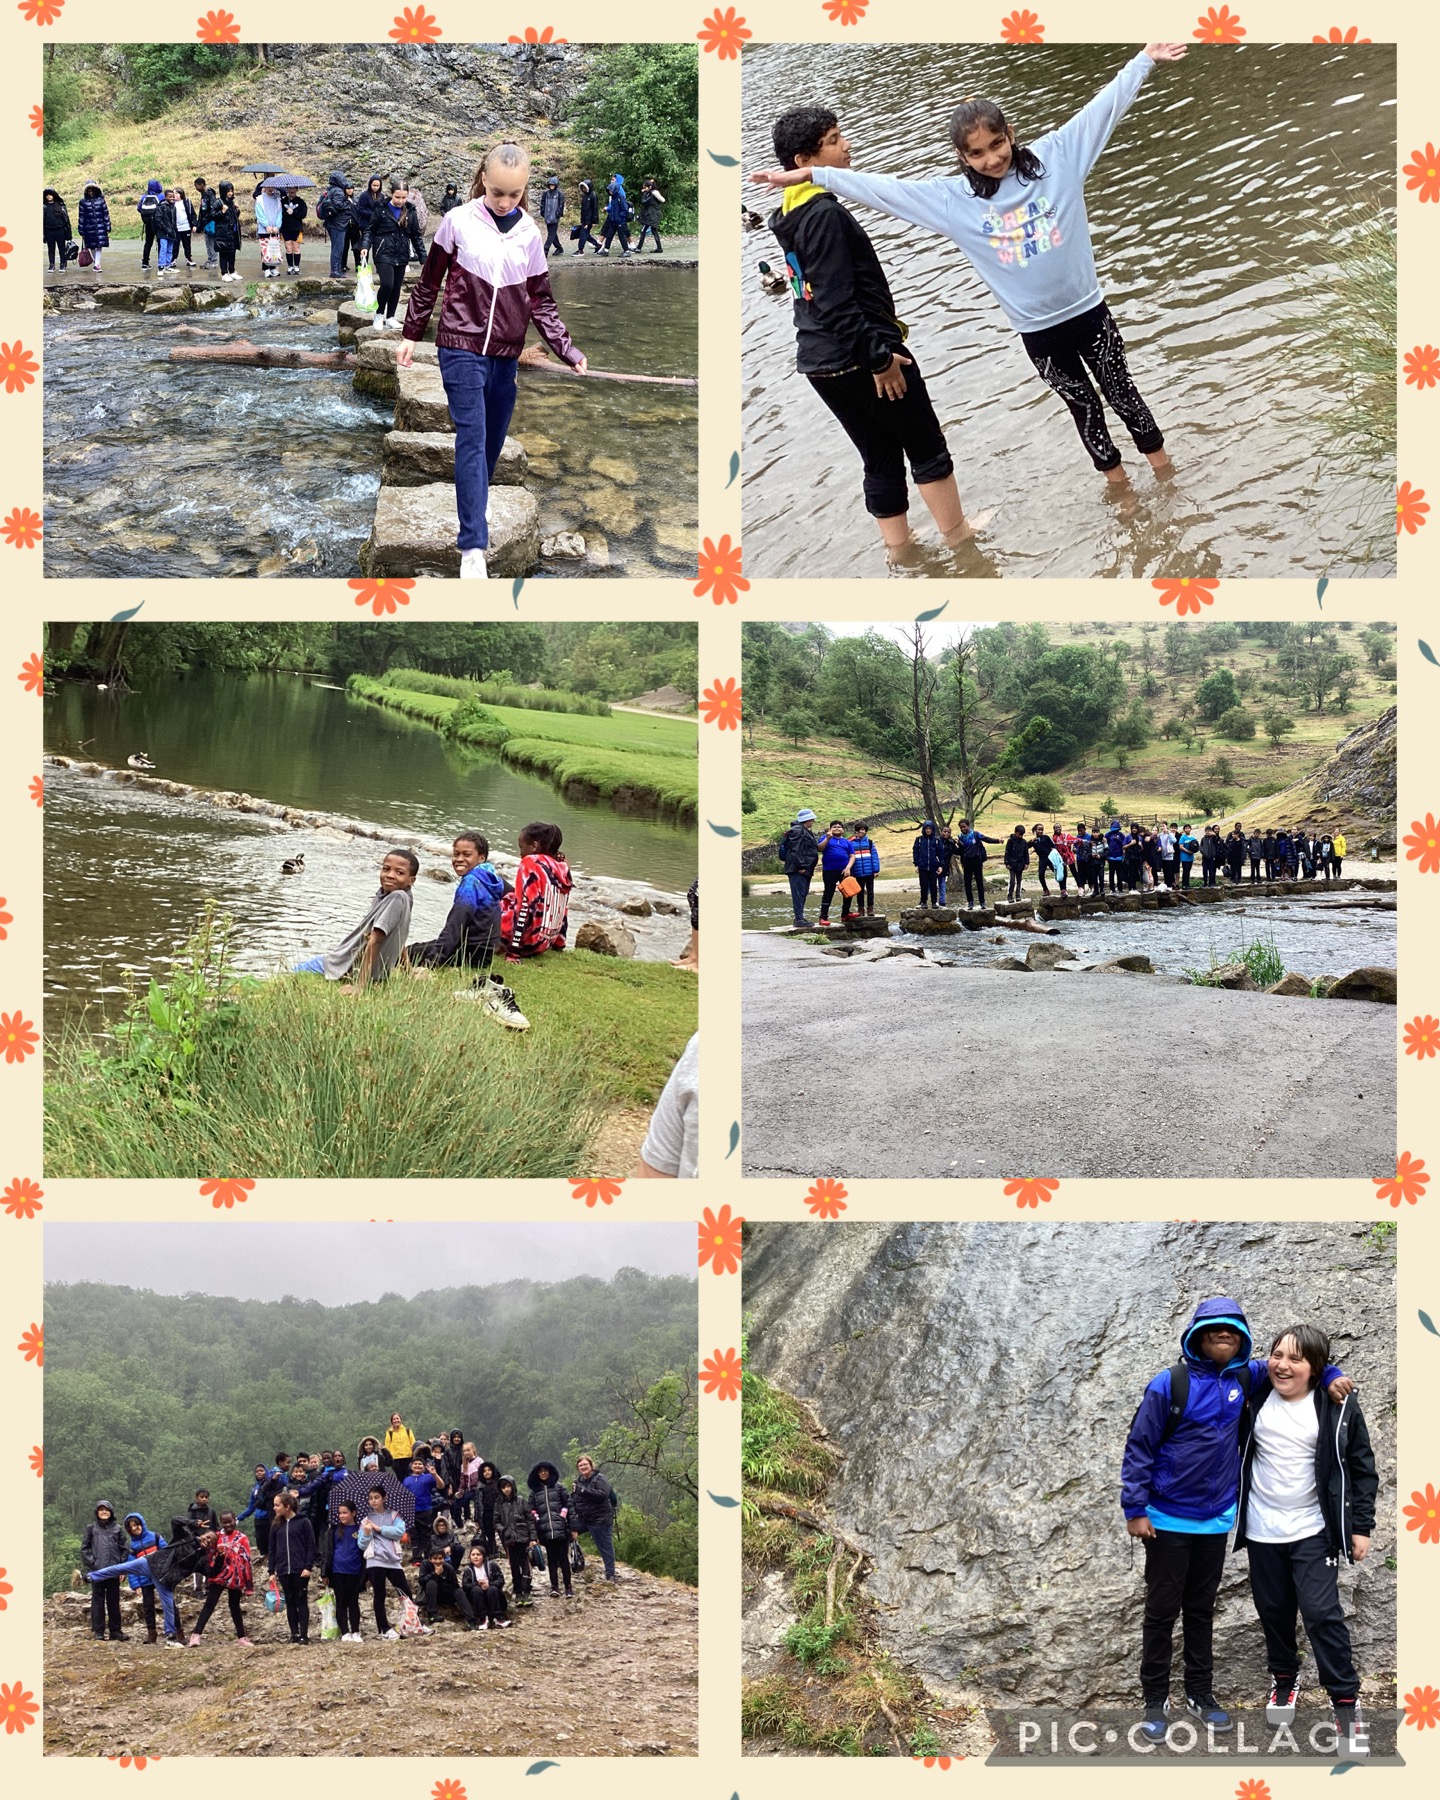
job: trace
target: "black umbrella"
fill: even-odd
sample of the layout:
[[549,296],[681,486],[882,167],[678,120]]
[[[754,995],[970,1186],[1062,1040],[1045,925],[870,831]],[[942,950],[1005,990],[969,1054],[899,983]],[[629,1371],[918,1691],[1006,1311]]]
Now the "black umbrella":
[[275,165],[267,163],[242,166],[241,173],[273,174],[285,173],[283,165]]
[[312,188],[317,185],[312,181],[302,176],[289,174],[279,174],[267,181],[266,186],[287,190],[303,188]]
[[414,1531],[415,1505],[413,1495],[390,1470],[375,1471],[351,1471],[329,1487],[328,1510],[332,1522],[338,1521],[338,1505],[342,1500],[350,1502],[356,1509],[357,1522],[369,1512],[368,1497],[370,1489],[379,1488],[384,1491],[389,1508],[402,1516],[408,1530]]

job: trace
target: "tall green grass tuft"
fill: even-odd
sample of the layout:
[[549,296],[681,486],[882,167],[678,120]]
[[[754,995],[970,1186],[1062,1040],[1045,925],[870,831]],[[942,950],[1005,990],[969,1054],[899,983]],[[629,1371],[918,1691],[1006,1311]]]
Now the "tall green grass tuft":
[[563,712],[591,716],[610,717],[610,703],[559,689],[535,689],[515,683],[462,679],[405,668],[392,668],[376,679],[380,686],[448,697],[459,700],[473,699],[528,710]]

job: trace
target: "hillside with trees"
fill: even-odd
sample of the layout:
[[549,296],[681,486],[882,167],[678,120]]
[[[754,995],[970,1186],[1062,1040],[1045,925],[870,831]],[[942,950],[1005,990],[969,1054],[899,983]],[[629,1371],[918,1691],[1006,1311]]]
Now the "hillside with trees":
[[1143,623],[1007,624],[951,630],[918,625],[841,637],[822,625],[744,625],[744,842],[754,848],[775,840],[801,805],[849,819],[899,811],[904,816],[874,833],[883,855],[907,851],[918,818],[969,816],[991,831],[1026,817],[1223,818],[1301,783],[1331,757],[1341,739],[1396,704],[1394,627],[1315,618],[1304,622],[1150,621]]

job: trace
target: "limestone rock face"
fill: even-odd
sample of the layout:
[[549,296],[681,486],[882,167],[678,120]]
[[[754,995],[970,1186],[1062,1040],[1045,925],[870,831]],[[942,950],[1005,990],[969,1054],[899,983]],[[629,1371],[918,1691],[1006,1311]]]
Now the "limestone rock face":
[[[1330,1332],[1336,1362],[1357,1379],[1381,1478],[1375,1537],[1365,1564],[1339,1577],[1357,1663],[1368,1679],[1394,1672],[1396,1470],[1394,1250],[1364,1223],[1023,1221],[752,1225],[742,1273],[752,1366],[811,1404],[845,1460],[825,1495],[828,1514],[875,1559],[869,1583],[888,1648],[940,1690],[978,1689],[983,1700],[1038,1705],[1137,1704],[1144,1568],[1125,1533],[1118,1500],[1121,1456],[1132,1415],[1149,1378],[1176,1360],[1181,1332],[1199,1298],[1232,1293],[1246,1308],[1259,1353],[1297,1314]],[[1264,1697],[1266,1662],[1242,1556],[1227,1556],[1215,1627],[1217,1694]],[[1182,1684],[1177,1630],[1174,1691]]]
[[1376,967],[1365,967],[1342,976],[1329,988],[1327,997],[1332,999],[1361,1000],[1392,1005],[1396,1004],[1396,974],[1394,970]]
[[634,957],[636,948],[635,938],[628,928],[619,922],[607,923],[591,920],[581,926],[575,938],[576,948],[601,955],[616,957]]
[[[384,487],[379,490],[373,534],[359,555],[363,570],[369,576],[458,577],[461,556],[455,542],[459,526],[454,489],[449,482],[418,487]],[[522,487],[494,487],[490,493],[487,515],[491,540],[486,562],[492,576],[509,578],[531,574],[538,558],[538,500]]]

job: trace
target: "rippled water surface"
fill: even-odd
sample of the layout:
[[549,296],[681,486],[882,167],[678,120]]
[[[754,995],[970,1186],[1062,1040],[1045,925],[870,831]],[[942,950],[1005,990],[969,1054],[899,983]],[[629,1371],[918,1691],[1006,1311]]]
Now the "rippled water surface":
[[[560,824],[572,867],[590,874],[629,877],[677,893],[689,885],[697,868],[695,832],[567,802],[546,782],[516,772],[490,757],[455,750],[427,728],[297,677],[199,675],[156,683],[145,692],[117,697],[66,684],[45,705],[45,749],[118,766],[142,747],[169,780],[233,790],[446,841],[465,825],[485,831],[494,850],[513,855],[518,829],[536,817]],[[207,897],[216,897],[237,919],[241,967],[260,972],[333,943],[360,917],[376,887],[385,844],[330,830],[295,830],[276,820],[228,811],[50,767],[46,770],[44,875],[46,1006],[50,1026],[89,1007],[117,1008],[123,995],[125,967],[160,970],[191,928]],[[450,889],[422,874],[414,889],[414,940],[436,934],[450,905]],[[305,874],[282,878],[279,863],[302,850]]]
[[[1133,375],[1165,432],[1179,474],[1160,486],[1113,415],[1109,421],[1135,485],[1129,498],[1113,502],[1078,442],[1067,411],[1034,372],[1015,333],[955,245],[863,207],[854,209],[877,246],[951,446],[967,511],[998,509],[977,551],[924,556],[919,573],[978,576],[1375,575],[1393,575],[1393,447],[1347,473],[1322,418],[1348,405],[1343,352],[1324,326],[1338,255],[1389,215],[1395,201],[1394,46],[1252,45],[1203,49],[1154,70],[1090,176],[1086,195],[1102,288],[1127,341]],[[1121,46],[877,45],[752,46],[745,57],[744,167],[774,167],[769,126],[786,107],[810,100],[835,109],[859,170],[918,176],[954,171],[945,121],[958,98],[979,92],[1000,99],[1022,142],[1061,124],[1116,73],[1128,57]],[[775,259],[775,238],[765,229],[742,236],[745,569],[752,575],[883,575],[878,533],[861,507],[858,457],[795,369],[790,300],[763,293],[755,265]],[[769,213],[775,191],[745,185],[746,204]],[[934,544],[934,528],[912,493],[912,523]]]
[[[168,362],[169,349],[237,338],[306,350],[335,350],[335,327],[306,324],[299,305],[256,318],[240,303],[215,313],[150,317],[112,309],[58,312],[45,316],[46,575],[166,578],[230,575],[359,576],[358,551],[371,533],[385,433],[393,424],[393,405],[356,394],[349,371],[260,369]],[[658,574],[693,568],[697,518],[696,390],[521,375],[513,434],[528,445],[543,535],[574,529],[604,534],[614,574]],[[687,269],[579,270],[556,264],[551,280],[562,315],[592,364],[619,372],[690,376],[697,372],[697,275]]]

